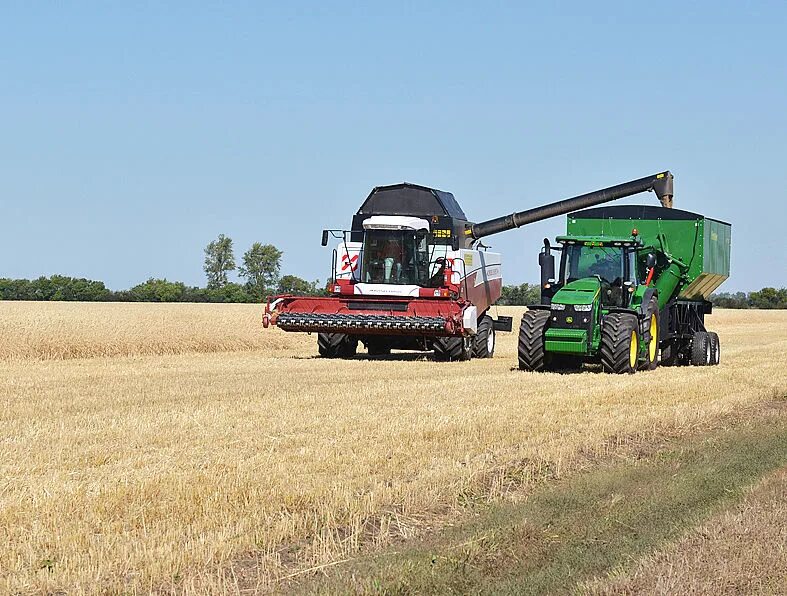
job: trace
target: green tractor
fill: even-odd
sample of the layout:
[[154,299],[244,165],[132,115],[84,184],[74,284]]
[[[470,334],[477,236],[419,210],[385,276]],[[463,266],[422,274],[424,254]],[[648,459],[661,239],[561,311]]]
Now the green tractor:
[[[720,360],[720,344],[718,335],[705,329],[704,317],[713,310],[708,297],[729,275],[731,225],[698,214],[665,207],[639,206],[614,206],[582,210],[568,215],[567,235],[556,238],[559,246],[551,246],[546,238],[539,258],[541,273],[541,303],[528,308],[521,320],[518,350],[519,368],[529,371],[578,369],[584,363],[600,363],[604,371],[617,374],[654,369],[659,365],[717,365]],[[559,267],[556,272],[554,251],[561,253]]]

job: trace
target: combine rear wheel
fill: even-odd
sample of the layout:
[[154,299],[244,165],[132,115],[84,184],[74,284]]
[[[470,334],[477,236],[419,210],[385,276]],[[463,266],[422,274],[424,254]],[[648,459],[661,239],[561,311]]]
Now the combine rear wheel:
[[550,312],[542,310],[528,310],[523,314],[520,325],[518,348],[519,369],[529,371],[542,371],[545,367],[545,359],[544,336]]
[[467,361],[472,357],[473,337],[438,337],[433,340],[432,344],[435,360],[442,361]]
[[637,317],[633,314],[621,313],[611,313],[603,317],[602,321],[600,354],[603,371],[617,374],[634,373],[637,369],[637,362],[639,350],[639,339],[637,331],[638,325]]
[[712,364],[712,355],[710,334],[706,332],[697,332],[693,334],[690,361],[693,366],[706,366]]
[[357,353],[358,339],[345,334],[337,333],[318,333],[318,349],[320,356],[327,358],[351,358]]
[[710,332],[709,335],[710,340],[711,358],[710,365],[718,365],[720,362],[720,341],[718,335],[714,332]]
[[473,356],[477,358],[492,358],[494,354],[496,340],[493,319],[488,315],[484,315],[478,323],[477,333],[474,340],[473,352]]
[[654,296],[648,303],[645,313],[645,331],[643,339],[647,344],[646,360],[642,368],[646,370],[655,370],[659,364],[659,312],[657,299]]

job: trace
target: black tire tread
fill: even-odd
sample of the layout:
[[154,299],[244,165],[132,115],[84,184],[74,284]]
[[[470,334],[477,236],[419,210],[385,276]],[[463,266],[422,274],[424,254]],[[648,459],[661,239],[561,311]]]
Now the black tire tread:
[[602,323],[600,352],[602,368],[606,372],[617,374],[634,373],[637,367],[630,367],[630,338],[632,331],[637,331],[638,322],[635,315],[624,313],[611,313],[604,316]]
[[473,350],[473,356],[476,358],[492,358],[494,354],[494,345],[491,353],[488,349],[487,341],[490,333],[494,335],[494,320],[488,315],[483,315],[478,323],[477,333],[474,339]]
[[337,333],[318,333],[318,351],[321,357],[328,358],[350,358],[356,355],[358,340],[345,334]]
[[710,340],[710,335],[706,332],[700,331],[693,334],[690,361],[693,366],[707,366],[707,352],[710,348],[709,344]]
[[520,325],[518,344],[518,355],[519,369],[527,371],[544,371],[546,358],[544,343],[544,336],[550,312],[542,310],[528,310],[523,314]]

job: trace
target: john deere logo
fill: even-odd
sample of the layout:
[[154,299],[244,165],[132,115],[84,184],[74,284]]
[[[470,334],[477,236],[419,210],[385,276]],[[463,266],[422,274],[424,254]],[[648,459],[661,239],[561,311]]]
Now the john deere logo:
[[572,316],[568,316],[567,318],[566,316],[566,322],[570,324],[571,323],[573,323],[573,318]]

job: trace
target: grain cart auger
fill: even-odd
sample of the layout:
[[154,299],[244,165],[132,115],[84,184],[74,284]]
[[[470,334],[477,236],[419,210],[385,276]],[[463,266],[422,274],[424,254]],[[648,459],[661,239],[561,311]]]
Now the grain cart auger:
[[263,326],[274,325],[285,331],[318,332],[318,351],[322,357],[347,358],[355,355],[360,341],[372,355],[388,354],[391,349],[432,350],[437,360],[467,360],[473,357],[492,357],[495,347],[495,331],[511,331],[511,317],[499,317],[496,322],[489,314],[489,309],[502,295],[501,255],[481,249],[477,240],[486,236],[651,189],[656,189],[661,199],[671,198],[671,176],[669,172],[477,224],[470,223],[451,193],[407,183],[374,188],[353,218],[350,230],[323,230],[322,245],[326,246],[331,235],[340,240],[333,252],[332,273],[328,287],[329,297],[305,297],[285,295],[269,297],[263,318]]
[[[559,246],[551,246],[547,238],[539,257],[541,272],[541,304],[530,306],[521,321],[518,350],[519,368],[531,371],[579,368],[583,362],[600,363],[604,371],[614,373],[634,373],[637,369],[652,370],[659,365],[717,365],[720,360],[719,336],[705,328],[705,316],[713,310],[708,298],[729,276],[731,228],[730,224],[678,209],[649,206],[607,206],[570,213],[567,217],[567,234],[556,239]],[[556,272],[553,251],[560,252],[560,265]]]

